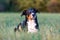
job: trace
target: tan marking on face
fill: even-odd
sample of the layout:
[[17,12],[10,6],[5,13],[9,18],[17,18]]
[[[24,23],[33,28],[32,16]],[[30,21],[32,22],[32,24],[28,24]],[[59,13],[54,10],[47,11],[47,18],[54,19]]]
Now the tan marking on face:
[[31,13],[29,16],[27,14],[27,19],[30,20],[32,20],[33,17]]

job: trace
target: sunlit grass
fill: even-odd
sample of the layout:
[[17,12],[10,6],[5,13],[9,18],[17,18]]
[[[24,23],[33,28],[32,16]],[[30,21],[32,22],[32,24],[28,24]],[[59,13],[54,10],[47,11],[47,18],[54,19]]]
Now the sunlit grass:
[[9,13],[0,13],[0,40],[60,40],[60,14],[37,14],[39,26],[39,30],[40,29],[38,33],[34,34],[29,34],[25,32],[19,32],[15,33],[14,30],[15,27],[22,21],[23,21],[24,17],[21,17],[20,14],[16,13],[15,14],[13,13],[7,14]]

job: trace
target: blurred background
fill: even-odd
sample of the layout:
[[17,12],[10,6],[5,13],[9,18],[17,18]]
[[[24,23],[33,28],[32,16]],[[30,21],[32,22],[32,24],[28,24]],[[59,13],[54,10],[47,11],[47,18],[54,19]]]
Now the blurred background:
[[25,9],[27,9],[31,7],[34,8],[38,9],[39,12],[60,12],[60,0],[0,0],[0,12],[20,12],[24,10]]
[[[60,13],[60,0],[0,0],[0,40],[60,40],[60,14],[57,13]],[[37,16],[39,25],[39,29],[40,29],[38,33],[39,34],[29,34],[26,32],[19,32],[15,33],[14,30],[15,27],[17,27],[17,25],[25,19],[24,15],[23,17],[20,16],[22,11],[31,7],[32,8],[36,8],[40,13],[41,14],[37,13]],[[53,12],[54,14],[52,14]],[[55,13],[56,13],[57,14],[55,14]],[[28,35],[28,36],[27,37],[27,35]]]

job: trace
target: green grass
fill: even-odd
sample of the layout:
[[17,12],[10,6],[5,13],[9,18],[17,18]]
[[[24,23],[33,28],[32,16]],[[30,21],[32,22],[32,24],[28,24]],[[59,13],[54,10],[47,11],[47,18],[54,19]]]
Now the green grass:
[[14,29],[20,22],[24,20],[24,17],[21,17],[20,14],[16,13],[17,14],[12,13],[8,14],[9,13],[0,13],[0,40],[60,40],[60,14],[37,14],[38,18],[39,27],[40,29],[38,33],[36,34],[29,34],[25,32],[19,32],[15,33],[14,30]]

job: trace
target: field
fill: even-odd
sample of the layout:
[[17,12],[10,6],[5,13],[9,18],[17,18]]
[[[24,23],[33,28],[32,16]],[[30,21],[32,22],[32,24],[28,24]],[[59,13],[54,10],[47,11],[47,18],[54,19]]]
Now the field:
[[38,18],[39,28],[40,29],[38,33],[34,34],[30,34],[29,32],[29,34],[25,32],[19,32],[15,33],[14,30],[14,29],[20,22],[24,20],[24,15],[22,18],[19,13],[14,13],[16,14],[12,13],[0,13],[0,40],[60,40],[60,14],[45,14],[47,13],[41,14],[37,14]]

